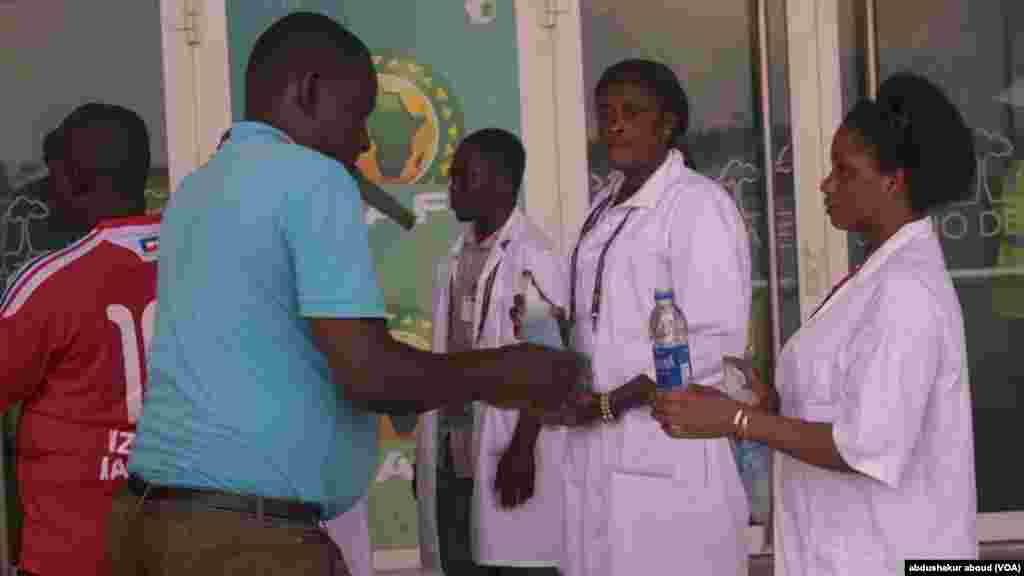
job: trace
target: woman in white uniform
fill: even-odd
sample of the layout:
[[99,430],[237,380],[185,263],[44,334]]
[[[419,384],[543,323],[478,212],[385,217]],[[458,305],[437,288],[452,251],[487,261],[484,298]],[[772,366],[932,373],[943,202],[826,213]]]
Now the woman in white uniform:
[[831,144],[832,171],[822,185],[827,212],[836,228],[862,233],[870,251],[867,261],[832,292],[784,347],[774,376],[779,395],[754,378],[763,401],[752,410],[715,394],[695,391],[662,395],[656,404],[656,417],[673,438],[736,436],[766,443],[776,449],[774,499],[776,573],[788,576],[871,575],[903,574],[905,559],[977,557],[975,472],[971,406],[961,308],[928,212],[967,194],[974,172],[972,135],[959,113],[939,89],[920,77],[898,74],[881,85],[877,101],[860,101],[845,119]]
[[[615,173],[611,185],[597,194],[570,261],[570,308],[575,348],[592,359],[592,389],[578,397],[566,443],[566,557],[562,566],[565,576],[745,575],[748,567],[744,529],[749,521],[747,501],[727,439],[675,441],[665,436],[651,416],[655,372],[648,323],[657,282],[669,283],[689,323],[692,380],[707,384],[721,380],[723,355],[743,354],[751,302],[751,261],[745,225],[733,198],[719,185],[688,167],[678,148],[688,124],[687,98],[674,73],[661,63],[629,59],[604,71],[595,93],[600,132]],[[659,264],[663,259],[670,267],[667,279],[659,279]]]

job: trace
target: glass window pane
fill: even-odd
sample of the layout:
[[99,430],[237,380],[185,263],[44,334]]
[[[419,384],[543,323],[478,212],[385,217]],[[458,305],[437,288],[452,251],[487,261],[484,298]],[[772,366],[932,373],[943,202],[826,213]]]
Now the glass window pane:
[[[869,92],[868,79],[867,18],[867,0],[839,0],[838,7],[840,15],[839,36],[843,108],[844,112],[852,108],[858,100],[867,96]],[[865,258],[863,242],[858,234],[851,232],[848,236],[848,257],[850,267],[863,262]]]
[[977,178],[965,201],[935,215],[943,246],[964,311],[975,412],[976,465],[980,512],[1024,510],[1024,494],[1017,475],[1007,473],[1005,442],[1021,436],[1024,414],[1020,407],[1020,386],[1024,379],[1024,365],[1019,361],[1020,343],[1024,341],[1024,231],[1024,73],[1024,4],[1017,0],[994,0],[983,2],[963,0],[877,2],[877,29],[880,81],[895,72],[908,70],[923,74],[944,88],[974,131],[977,159]]
[[[149,187],[150,208],[157,211],[166,197],[167,153],[164,119],[161,36],[159,6],[154,2],[104,5],[61,3],[61,9],[54,12],[52,3],[38,2],[0,3],[0,73],[5,79],[4,88],[3,133],[0,137],[0,286],[5,286],[7,277],[26,260],[42,252],[63,247],[71,240],[67,231],[51,224],[45,195],[47,170],[42,158],[43,137],[78,105],[95,100],[124,106],[138,113],[145,121],[150,134],[152,172]],[[95,42],[98,36],[112,41]],[[132,22],[133,26],[122,26],[119,22]],[[123,48],[131,45],[130,56]]]
[[[143,117],[149,132],[152,170],[147,188],[147,203],[151,212],[160,211],[167,198],[167,146],[164,116],[163,69],[159,2],[21,2],[0,2],[0,77],[4,78],[0,138],[0,292],[6,286],[8,279],[30,259],[48,251],[64,248],[75,238],[73,232],[55,223],[46,193],[48,173],[42,154],[43,138],[76,107],[92,100],[125,106]],[[6,517],[9,557],[1,560],[13,561],[19,554],[20,511],[16,500],[13,441],[18,412],[17,406],[3,416],[5,501],[0,502],[0,517]]]

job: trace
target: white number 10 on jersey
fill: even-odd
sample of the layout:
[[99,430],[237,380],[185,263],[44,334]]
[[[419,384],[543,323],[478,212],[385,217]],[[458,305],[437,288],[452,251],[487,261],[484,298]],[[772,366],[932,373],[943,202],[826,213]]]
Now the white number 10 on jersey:
[[142,345],[142,356],[140,360],[139,337],[139,329],[130,309],[123,305],[117,304],[108,306],[106,310],[107,318],[115,324],[120,332],[122,347],[126,389],[126,406],[130,422],[135,423],[141,414],[143,393],[142,386],[142,369],[147,363],[148,354],[154,330],[156,306],[156,300],[149,302],[144,309],[141,319]]

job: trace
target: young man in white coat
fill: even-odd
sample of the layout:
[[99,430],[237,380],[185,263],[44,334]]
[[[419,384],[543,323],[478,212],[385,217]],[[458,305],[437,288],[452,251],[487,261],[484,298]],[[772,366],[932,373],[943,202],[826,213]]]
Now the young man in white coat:
[[[523,574],[554,574],[562,551],[562,433],[553,429],[542,429],[538,420],[525,414],[478,403],[425,414],[418,434],[416,491],[418,496],[423,567],[443,570],[447,576]],[[564,307],[566,284],[562,259],[547,236],[516,207],[525,167],[525,151],[517,136],[500,129],[483,129],[468,136],[456,150],[450,178],[450,205],[459,221],[466,224],[466,231],[437,267],[433,301],[433,350],[447,353],[505,345],[518,340],[513,304],[525,271],[531,274],[534,288],[551,306]]]

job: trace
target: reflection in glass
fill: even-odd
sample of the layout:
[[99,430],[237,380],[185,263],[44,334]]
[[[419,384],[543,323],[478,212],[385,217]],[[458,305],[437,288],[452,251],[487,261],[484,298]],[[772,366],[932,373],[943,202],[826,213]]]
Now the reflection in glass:
[[933,215],[965,315],[969,363],[975,409],[976,462],[980,512],[1024,510],[1024,492],[1016,475],[1006,473],[1006,439],[1021,438],[1024,415],[1019,405],[1020,383],[1024,381],[1024,366],[1019,359],[1019,343],[1024,341],[1024,243],[1021,238],[1024,203],[1024,40],[1024,4],[1017,0],[970,1],[964,0],[877,2],[876,12],[879,78],[907,69],[925,75],[944,88],[974,130],[977,161],[977,179],[962,202]]
[[[51,219],[46,196],[48,171],[42,160],[42,138],[77,106],[89,101],[102,101],[130,107],[144,118],[151,137],[153,175],[150,180],[152,190],[166,187],[167,146],[164,127],[160,22],[159,6],[151,2],[118,5],[116,19],[110,9],[98,9],[90,4],[66,3],[59,18],[55,18],[45,3],[25,2],[0,7],[0,18],[16,23],[0,39],[0,74],[4,79],[3,133],[0,137],[0,288],[6,286],[7,279],[27,261],[47,251],[63,248],[75,238]],[[163,204],[156,198],[149,202],[154,209]],[[103,38],[117,38],[117,42],[96,42]],[[123,46],[132,46],[131,55],[124,54]],[[134,26],[116,25],[123,20]]]
[[[0,36],[0,76],[3,80],[3,106],[0,112],[0,246],[0,291],[6,286],[8,279],[29,260],[48,251],[65,248],[75,237],[52,218],[47,201],[48,172],[42,160],[43,137],[77,106],[89,101],[102,101],[131,108],[145,120],[151,139],[152,164],[155,169],[148,188],[165,198],[167,157],[164,112],[160,13],[159,2],[62,2],[55,13],[52,2],[0,2],[0,23],[7,25]],[[19,555],[21,518],[16,498],[13,447],[18,418],[18,406],[3,415],[4,448],[3,461],[4,500],[0,500],[0,520],[7,528],[0,535],[9,541],[0,545],[0,562],[10,562]],[[147,205],[155,210],[163,204],[156,197]]]

